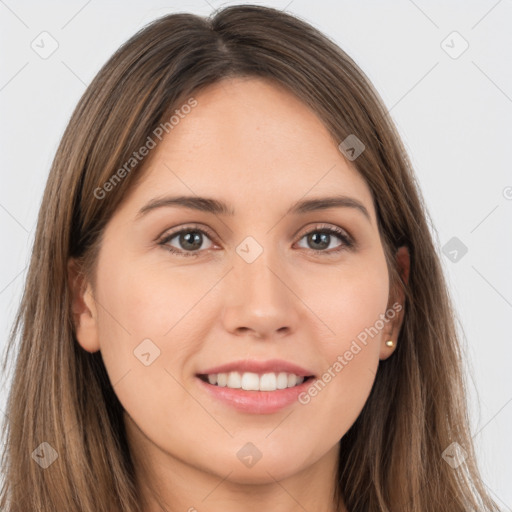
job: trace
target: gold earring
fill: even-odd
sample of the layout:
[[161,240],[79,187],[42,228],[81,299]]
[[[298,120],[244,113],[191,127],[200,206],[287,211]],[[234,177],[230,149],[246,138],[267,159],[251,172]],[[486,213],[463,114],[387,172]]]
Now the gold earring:
[[389,340],[385,342],[386,346],[391,347],[395,346],[394,345],[394,344],[393,340]]

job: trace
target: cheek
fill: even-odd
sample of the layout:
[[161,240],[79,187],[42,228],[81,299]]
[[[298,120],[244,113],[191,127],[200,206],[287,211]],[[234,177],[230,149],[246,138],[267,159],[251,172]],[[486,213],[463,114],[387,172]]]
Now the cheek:
[[[386,263],[382,251],[378,250],[361,258],[354,257],[349,263],[341,265],[334,270],[317,270],[314,275],[309,274],[302,291],[302,296],[307,298],[308,305],[324,323],[328,329],[328,335],[322,338],[323,352],[331,358],[336,357],[340,352],[348,349],[352,340],[357,338],[362,342],[377,338],[381,333],[383,325],[379,320],[381,315],[385,314],[389,298],[389,281]],[[377,324],[380,328],[378,334],[372,328]],[[378,342],[371,346],[378,351]]]
[[[101,273],[99,273],[99,300],[104,304],[101,327],[104,332],[119,333],[122,340],[129,336],[130,344],[134,346],[145,338],[164,340],[167,336],[172,337],[172,330],[182,330],[182,323],[188,323],[200,308],[198,303],[201,297],[207,293],[215,281],[202,276],[192,279],[190,268],[185,267],[173,269],[172,276],[161,266],[142,262],[105,256]],[[113,341],[115,336],[109,336]]]
[[367,400],[372,388],[378,363],[378,355],[363,347],[349,361],[343,357],[344,349],[332,354],[332,362],[324,371],[299,398],[300,406],[303,410],[302,415],[315,420],[308,423],[308,435],[324,444],[326,449],[342,438],[356,421]]
[[104,307],[99,307],[101,354],[111,381],[115,387],[116,393],[126,409],[136,415],[141,413],[152,400],[157,400],[155,390],[167,404],[185,411],[192,405],[186,400],[178,383],[190,377],[194,355],[200,350],[202,341],[207,337],[207,331],[215,320],[214,308],[205,308],[206,296],[219,277],[199,275],[198,279],[191,279],[191,267],[174,268],[172,274],[160,265],[151,265],[114,254],[105,253],[98,267],[98,301]]
[[[99,329],[102,358],[117,396],[128,414],[151,430],[151,425],[160,425],[167,432],[166,422],[171,419],[159,416],[163,411],[178,410],[184,415],[191,414],[195,404],[180,385],[190,368],[191,355],[195,354],[202,338],[198,333],[202,327],[199,317],[201,310],[197,305],[198,301],[212,286],[204,279],[190,281],[190,273],[173,272],[172,280],[153,268],[137,262],[105,254],[100,262],[98,276]],[[202,314],[201,321],[207,323],[206,317]]]
[[308,303],[328,328],[328,335],[319,337],[317,343],[324,365],[323,372],[316,381],[299,400],[304,407],[309,410],[308,414],[317,419],[311,426],[318,436],[325,436],[327,428],[332,436],[341,438],[357,418],[365,403],[371,390],[378,366],[382,338],[389,323],[382,321],[388,302],[389,283],[386,264],[383,255],[370,260],[362,261],[360,265],[340,268],[335,279],[317,281],[317,287],[312,287],[312,280],[307,291]]

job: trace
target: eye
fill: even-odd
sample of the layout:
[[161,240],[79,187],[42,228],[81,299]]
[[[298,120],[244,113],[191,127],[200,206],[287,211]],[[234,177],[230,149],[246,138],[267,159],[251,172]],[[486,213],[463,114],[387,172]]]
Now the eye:
[[[204,229],[193,226],[189,226],[165,235],[163,239],[158,242],[158,244],[164,247],[172,253],[187,257],[192,256],[198,256],[205,237],[210,238],[209,232]],[[175,238],[177,239],[177,243],[182,246],[177,248],[168,244]],[[211,247],[206,248],[202,248],[205,250]]]
[[[303,235],[300,240],[307,238],[307,243],[311,244],[312,246],[311,250],[315,252],[326,253],[326,255],[332,255],[333,253],[337,253],[343,250],[351,249],[354,247],[354,243],[350,236],[343,230],[337,227],[325,225],[320,225],[311,230]],[[341,240],[342,243],[332,250],[326,251],[325,249],[330,247],[333,240],[333,236]]]
[[[212,245],[205,248],[203,244],[205,237],[211,241],[213,237],[208,230],[195,226],[188,226],[167,234],[157,243],[171,253],[187,257],[191,256],[196,257],[200,255],[201,250],[207,250],[212,248]],[[326,256],[336,254],[344,250],[354,249],[355,244],[349,235],[342,229],[334,226],[324,225],[319,225],[303,235],[300,240],[307,238],[307,243],[312,244],[313,248],[306,248],[315,253],[325,253]],[[334,237],[341,241],[341,244],[329,251],[325,250],[329,248]],[[175,238],[179,247],[170,244]]]

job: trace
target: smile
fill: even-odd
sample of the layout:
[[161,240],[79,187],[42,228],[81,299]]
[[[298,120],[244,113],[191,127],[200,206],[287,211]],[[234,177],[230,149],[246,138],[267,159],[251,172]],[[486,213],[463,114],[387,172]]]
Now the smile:
[[[249,372],[241,374],[237,372],[230,372],[229,374],[225,373],[204,375],[197,375],[196,380],[202,391],[210,398],[222,405],[242,413],[259,414],[271,414],[299,403],[298,397],[301,393],[306,392],[308,388],[315,379],[314,377],[299,377],[293,374],[281,373],[268,373],[260,375]],[[231,377],[229,384],[236,385],[240,383],[240,387],[228,387],[228,379],[232,373],[238,373],[238,377]],[[286,376],[286,387],[279,388],[278,384],[284,386]],[[252,389],[243,389],[242,384]],[[288,382],[292,383],[290,388]]]
[[234,371],[227,373],[217,373],[205,375],[198,375],[202,380],[212,385],[234,389],[242,389],[246,391],[275,391],[294,387],[303,383],[308,377],[299,376],[293,373],[279,372],[280,373],[272,372],[261,374],[250,372],[243,372]]

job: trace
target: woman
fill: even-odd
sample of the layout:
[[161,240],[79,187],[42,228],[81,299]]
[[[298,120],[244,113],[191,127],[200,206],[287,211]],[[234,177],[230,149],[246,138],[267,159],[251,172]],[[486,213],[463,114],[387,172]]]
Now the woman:
[[379,96],[360,69],[341,49],[305,22],[272,8],[233,5],[206,19],[188,14],[169,15],[152,23],[126,42],[100,71],[79,102],[58,149],[43,198],[25,292],[11,337],[20,341],[7,411],[4,485],[0,503],[3,511],[145,512],[190,510],[434,511],[498,510],[480,480],[468,425],[459,348],[450,301],[427,221],[428,217],[404,148]]

